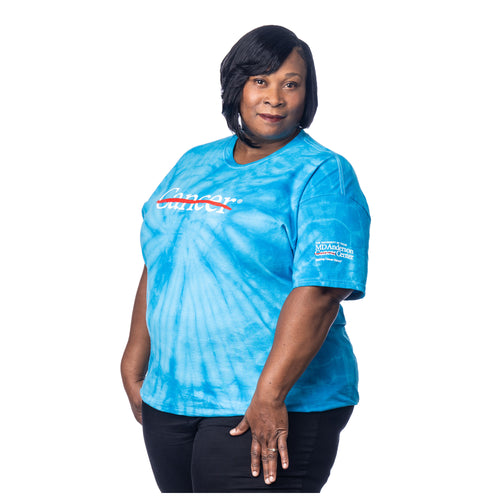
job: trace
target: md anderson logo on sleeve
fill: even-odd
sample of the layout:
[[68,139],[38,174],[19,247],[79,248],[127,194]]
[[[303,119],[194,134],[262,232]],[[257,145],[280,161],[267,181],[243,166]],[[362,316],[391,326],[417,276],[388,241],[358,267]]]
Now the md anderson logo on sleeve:
[[221,194],[207,194],[203,195],[195,194],[185,194],[181,192],[181,188],[173,187],[163,194],[156,204],[156,208],[161,210],[164,209],[185,211],[201,210],[205,209],[207,212],[224,213],[231,210],[230,204],[240,204],[243,200]]
[[344,243],[336,241],[321,241],[315,243],[315,257],[321,257],[316,260],[333,260],[337,262],[342,262],[338,259],[342,259],[353,260],[354,256],[354,251],[350,248]]

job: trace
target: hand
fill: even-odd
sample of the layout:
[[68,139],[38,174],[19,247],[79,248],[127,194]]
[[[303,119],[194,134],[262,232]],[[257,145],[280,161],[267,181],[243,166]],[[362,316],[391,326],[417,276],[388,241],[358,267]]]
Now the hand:
[[142,399],[140,394],[140,390],[144,381],[139,381],[132,384],[128,385],[126,390],[133,413],[136,420],[142,425]]
[[288,427],[288,413],[284,403],[268,403],[258,402],[254,397],[245,415],[238,425],[229,432],[233,436],[238,436],[243,434],[250,428],[252,433],[251,458],[251,473],[256,478],[260,473],[260,466],[262,461],[263,472],[265,484],[270,484],[276,481],[277,473],[278,451],[281,458],[282,469],[287,469],[289,462],[287,445]]

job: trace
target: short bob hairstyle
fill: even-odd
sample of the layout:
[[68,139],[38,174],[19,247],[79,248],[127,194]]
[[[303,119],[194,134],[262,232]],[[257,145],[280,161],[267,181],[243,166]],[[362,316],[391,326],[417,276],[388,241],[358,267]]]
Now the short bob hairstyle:
[[304,60],[307,68],[305,105],[303,115],[299,123],[299,128],[306,128],[310,126],[316,113],[318,102],[316,73],[312,54],[308,45],[297,37],[292,31],[280,26],[269,25],[257,28],[244,35],[232,48],[223,60],[220,67],[222,98],[222,113],[226,119],[229,129],[235,133],[239,138],[251,147],[256,147],[242,129],[239,118],[240,102],[244,85],[250,76],[271,74],[279,68],[295,48]]

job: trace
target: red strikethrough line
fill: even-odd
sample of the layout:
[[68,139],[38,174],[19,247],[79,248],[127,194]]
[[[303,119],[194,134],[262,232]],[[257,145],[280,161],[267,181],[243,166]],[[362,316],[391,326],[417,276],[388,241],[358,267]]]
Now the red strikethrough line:
[[182,203],[197,204],[204,203],[224,208],[228,210],[232,210],[230,207],[224,204],[217,202],[216,202],[209,200],[190,200],[179,198],[166,198],[168,199],[164,199],[157,201],[157,203],[178,202]]

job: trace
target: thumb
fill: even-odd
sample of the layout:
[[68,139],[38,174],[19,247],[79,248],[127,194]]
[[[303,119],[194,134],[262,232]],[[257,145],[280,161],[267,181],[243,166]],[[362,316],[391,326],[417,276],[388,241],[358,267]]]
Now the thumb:
[[232,436],[239,436],[245,433],[250,427],[247,420],[245,416],[243,418],[236,427],[229,431]]

